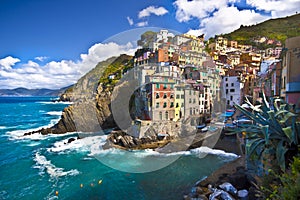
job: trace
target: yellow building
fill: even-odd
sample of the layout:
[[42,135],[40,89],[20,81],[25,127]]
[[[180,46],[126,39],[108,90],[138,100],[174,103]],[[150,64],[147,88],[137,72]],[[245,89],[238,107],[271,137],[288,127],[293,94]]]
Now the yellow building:
[[175,102],[174,100],[175,108],[175,114],[174,121],[178,121],[183,115],[184,117],[184,85],[175,85]]

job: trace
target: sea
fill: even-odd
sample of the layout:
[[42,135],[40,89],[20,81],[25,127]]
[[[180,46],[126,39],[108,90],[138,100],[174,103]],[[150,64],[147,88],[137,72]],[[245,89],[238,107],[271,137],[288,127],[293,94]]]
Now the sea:
[[[78,133],[74,132],[60,135],[47,135],[35,134],[27,136],[22,136],[27,132],[49,127],[57,123],[61,116],[63,109],[70,103],[55,102],[56,97],[0,97],[0,199],[72,199],[85,200],[89,199],[118,200],[172,200],[183,199],[183,195],[189,193],[197,181],[201,180],[226,163],[236,159],[237,155],[219,150],[203,147],[174,154],[158,153],[151,150],[144,150],[133,152],[117,149],[92,151],[92,143],[81,141],[86,139],[77,139]],[[163,168],[143,173],[136,173],[117,169],[128,169],[141,163],[150,163],[153,157],[161,159],[179,155],[178,159]],[[107,165],[97,159],[95,154],[108,158],[113,165]],[[103,135],[97,136],[97,141],[104,142],[107,136]],[[76,140],[68,144],[69,138]],[[110,166],[117,166],[122,165],[116,168]]]

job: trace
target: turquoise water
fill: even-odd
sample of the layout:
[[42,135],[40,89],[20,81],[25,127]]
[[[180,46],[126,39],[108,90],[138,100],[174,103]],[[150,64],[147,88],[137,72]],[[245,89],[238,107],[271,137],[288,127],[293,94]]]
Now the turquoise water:
[[[188,192],[196,181],[208,175],[225,163],[235,159],[235,155],[215,150],[209,150],[209,154],[202,158],[203,153],[207,148],[200,148],[185,152],[181,152],[182,156],[170,165],[162,169],[146,173],[129,173],[116,170],[105,165],[94,158],[95,153],[92,153],[90,139],[77,140],[69,144],[65,144],[69,138],[76,138],[78,133],[70,133],[63,135],[52,135],[44,136],[40,135],[22,136],[27,131],[51,126],[59,120],[62,110],[68,104],[58,103],[53,103],[51,97],[0,97],[0,186],[0,199],[106,199],[110,200],[127,199],[182,199],[183,194]],[[162,158],[171,155],[161,155],[152,151],[144,151],[136,152],[130,163],[119,163],[120,158],[126,158],[133,155],[125,151],[119,150],[103,150],[95,154],[109,157],[110,161],[128,168],[133,164],[134,158],[140,162],[148,162],[153,156]],[[95,139],[104,141],[106,136],[102,136]],[[103,181],[99,185],[99,180]]]

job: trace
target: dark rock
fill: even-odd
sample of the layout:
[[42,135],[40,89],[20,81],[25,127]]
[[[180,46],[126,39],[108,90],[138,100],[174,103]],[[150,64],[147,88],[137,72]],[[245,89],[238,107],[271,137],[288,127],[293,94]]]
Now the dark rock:
[[199,195],[198,198],[200,200],[208,200],[208,198],[204,195]]
[[121,146],[128,148],[129,146],[129,145],[125,139],[124,137],[120,136],[118,138],[120,142],[119,142]]
[[237,172],[237,173],[232,174],[229,178],[230,181],[229,181],[235,188],[239,190],[243,189],[248,188],[252,185],[251,184],[248,180],[247,177],[248,176],[244,173]]
[[133,140],[136,146],[138,146],[142,144],[141,140],[138,138],[133,138]]
[[69,138],[67,143],[70,143],[76,140],[75,138]]
[[28,132],[23,135],[25,136],[33,134],[31,133],[33,132]]

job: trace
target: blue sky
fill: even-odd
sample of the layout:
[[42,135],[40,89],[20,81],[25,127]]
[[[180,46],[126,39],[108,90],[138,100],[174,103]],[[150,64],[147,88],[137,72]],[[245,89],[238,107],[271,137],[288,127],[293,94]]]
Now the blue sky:
[[[181,33],[200,34],[205,33],[206,38],[222,33],[230,32],[238,28],[241,24],[248,25],[258,23],[271,18],[275,18],[295,14],[300,9],[300,0],[193,0],[177,0],[171,1],[151,0],[111,0],[107,1],[93,0],[0,0],[0,88],[14,88],[18,87],[37,88],[59,88],[73,83],[93,67],[100,61],[118,53],[134,52],[136,46],[133,41],[122,44],[110,43],[103,43],[109,38],[136,36],[143,30],[147,30],[148,27],[160,27],[175,30]],[[121,33],[127,31],[126,35]]]

